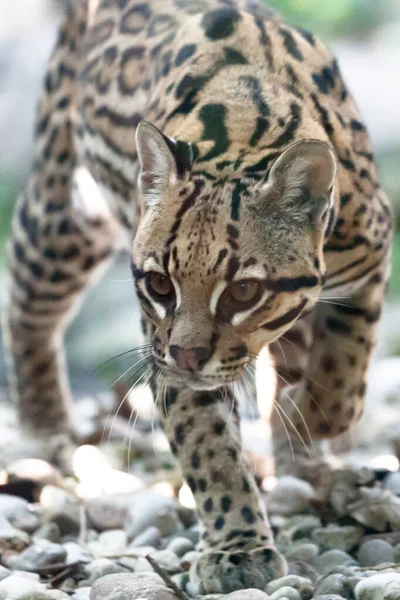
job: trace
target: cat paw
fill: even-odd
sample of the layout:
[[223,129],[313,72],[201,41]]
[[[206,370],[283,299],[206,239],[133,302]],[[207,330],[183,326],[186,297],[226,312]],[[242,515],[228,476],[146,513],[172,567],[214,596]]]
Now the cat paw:
[[270,581],[284,576],[287,572],[286,560],[279,554],[275,548],[267,547],[257,547],[247,552],[241,551],[230,552],[214,550],[205,552],[192,567],[190,574],[191,582],[199,594],[209,594],[214,593],[227,594],[237,590],[252,588],[263,590]]

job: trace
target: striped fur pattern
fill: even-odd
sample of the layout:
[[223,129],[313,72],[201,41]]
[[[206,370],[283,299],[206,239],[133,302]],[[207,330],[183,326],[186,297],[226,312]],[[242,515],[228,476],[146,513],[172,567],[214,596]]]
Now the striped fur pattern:
[[[84,292],[119,246],[132,247],[132,272],[143,315],[143,329],[152,346],[153,388],[162,401],[161,417],[173,451],[194,494],[204,529],[202,540],[204,553],[190,574],[202,593],[225,592],[246,587],[264,588],[268,581],[285,573],[286,565],[275,549],[271,529],[250,470],[243,456],[232,382],[241,379],[262,348],[268,346],[283,385],[278,385],[276,400],[301,437],[330,438],[346,431],[361,416],[369,361],[374,345],[388,271],[392,223],[388,201],[380,185],[367,132],[331,52],[312,34],[285,24],[279,16],[250,0],[100,0],[97,7],[80,0],[71,0],[47,72],[37,118],[35,160],[30,178],[15,208],[10,247],[10,287],[4,320],[13,394],[24,430],[36,435],[69,430],[69,391],[62,349],[62,335]],[[273,423],[278,468],[285,471],[284,428],[296,439],[295,432],[275,417]]]

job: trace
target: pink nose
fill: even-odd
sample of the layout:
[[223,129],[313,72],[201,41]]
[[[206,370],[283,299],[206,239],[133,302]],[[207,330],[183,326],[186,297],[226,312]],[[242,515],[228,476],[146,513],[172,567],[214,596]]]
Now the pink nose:
[[203,368],[211,354],[209,349],[200,347],[194,348],[182,348],[175,345],[170,345],[170,354],[175,361],[179,369],[193,372],[197,372]]

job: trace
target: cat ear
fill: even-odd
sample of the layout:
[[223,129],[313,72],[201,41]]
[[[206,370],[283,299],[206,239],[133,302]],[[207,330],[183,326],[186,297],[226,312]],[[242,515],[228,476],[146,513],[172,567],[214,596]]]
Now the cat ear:
[[139,188],[143,195],[147,206],[154,206],[160,202],[168,189],[174,186],[184,175],[191,165],[191,144],[175,140],[165,135],[153,125],[143,120],[137,128],[136,137],[136,144],[140,169],[138,181]]
[[296,214],[304,213],[315,226],[319,224],[331,202],[331,197],[337,170],[337,165],[335,155],[327,143],[318,140],[308,139],[296,143],[286,149],[274,164],[269,175],[268,187],[279,195],[279,202],[285,205],[289,204]]

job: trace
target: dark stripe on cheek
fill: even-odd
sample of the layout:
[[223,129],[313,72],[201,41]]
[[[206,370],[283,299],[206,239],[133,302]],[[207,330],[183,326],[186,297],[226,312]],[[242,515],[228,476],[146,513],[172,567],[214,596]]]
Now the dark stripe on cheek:
[[302,312],[305,307],[307,303],[307,298],[301,302],[301,304],[287,312],[287,313],[278,318],[263,325],[262,328],[272,331],[280,328],[295,320]]

